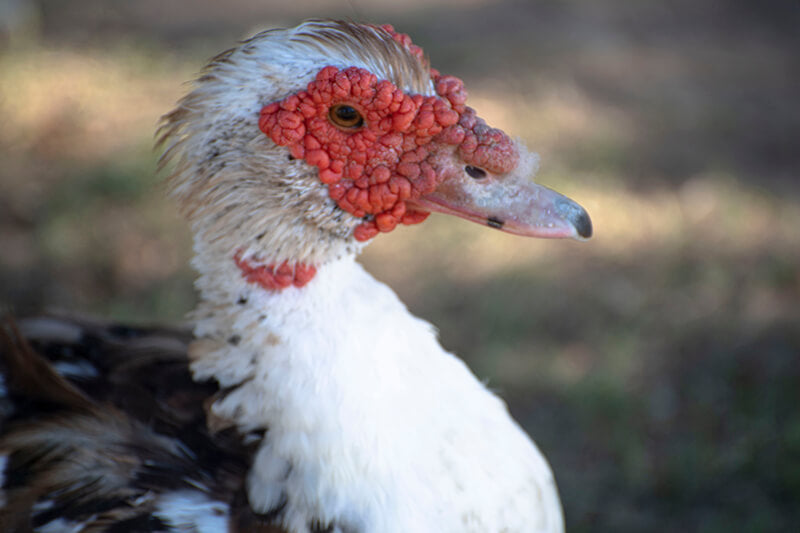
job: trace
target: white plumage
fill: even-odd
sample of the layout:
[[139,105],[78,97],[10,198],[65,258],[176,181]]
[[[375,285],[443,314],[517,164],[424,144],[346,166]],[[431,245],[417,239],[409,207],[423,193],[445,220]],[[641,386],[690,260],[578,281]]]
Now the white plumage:
[[[198,323],[195,333],[201,337],[220,329],[220,316],[242,339],[238,345],[192,364],[197,377],[223,376],[232,383],[247,382],[212,408],[215,415],[236,421],[243,431],[268,426],[268,435],[258,453],[248,479],[250,502],[257,511],[266,512],[286,497],[286,524],[300,532],[310,516],[341,524],[345,531],[558,531],[561,527],[561,512],[552,476],[544,458],[508,414],[505,405],[472,375],[463,362],[440,348],[431,325],[412,316],[389,288],[373,279],[350,256],[328,264],[306,287],[272,294],[252,289],[236,278],[217,294],[227,292],[228,309]],[[246,305],[235,304],[243,293],[248,300]],[[258,321],[261,311],[268,310],[268,316]]]

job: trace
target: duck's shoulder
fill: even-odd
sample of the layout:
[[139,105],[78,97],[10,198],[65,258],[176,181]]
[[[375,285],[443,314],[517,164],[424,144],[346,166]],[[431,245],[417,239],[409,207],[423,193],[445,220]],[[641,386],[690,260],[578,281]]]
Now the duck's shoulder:
[[242,528],[270,531],[269,518],[251,515],[244,492],[244,481],[258,435],[242,436],[231,429],[213,433],[208,432],[204,404],[220,392],[214,382],[193,382],[188,366],[187,349],[192,334],[184,328],[132,327],[92,320],[47,316],[5,323],[0,331],[0,528],[4,531],[233,531]]

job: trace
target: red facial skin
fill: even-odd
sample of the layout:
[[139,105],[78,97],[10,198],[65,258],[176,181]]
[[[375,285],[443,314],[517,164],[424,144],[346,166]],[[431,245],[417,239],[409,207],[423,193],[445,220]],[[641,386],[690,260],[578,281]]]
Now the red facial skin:
[[[460,79],[436,74],[434,80],[437,96],[408,95],[386,80],[378,80],[376,76],[364,69],[353,67],[340,71],[335,67],[329,66],[322,69],[306,89],[262,108],[259,128],[277,144],[288,147],[292,155],[318,167],[320,180],[328,186],[330,196],[341,208],[364,221],[354,229],[356,240],[367,241],[379,232],[390,232],[400,223],[411,224],[422,222],[429,214],[407,208],[406,201],[432,192],[447,176],[436,157],[439,153],[455,151],[465,164],[480,167],[494,173],[504,173],[516,167],[519,156],[515,145],[502,131],[488,127],[471,108],[465,107],[466,92]],[[357,110],[364,119],[362,126],[350,129],[337,126],[329,117],[331,106],[345,104]]]
[[[505,133],[487,126],[465,103],[467,96],[462,80],[430,70],[437,96],[408,95],[387,80],[380,80],[366,69],[351,67],[342,71],[330,65],[322,69],[304,90],[262,108],[258,127],[277,145],[288,147],[292,156],[319,168],[319,180],[328,186],[329,195],[341,208],[363,221],[352,232],[357,241],[367,241],[379,233],[392,231],[398,224],[415,224],[424,221],[430,213],[409,208],[406,202],[433,192],[453,172],[452,164],[443,164],[447,154],[456,154],[464,164],[479,167],[496,174],[506,173],[517,166],[519,158],[517,148]],[[288,269],[288,265],[259,267],[269,269],[269,277],[258,274],[237,256],[236,261],[246,279],[273,290],[297,283],[287,282],[260,281]],[[337,126],[330,117],[331,107],[338,104],[350,106],[362,116],[364,122],[359,127],[349,128]],[[420,60],[424,60],[421,48],[412,44],[409,37],[387,25],[381,27]]]

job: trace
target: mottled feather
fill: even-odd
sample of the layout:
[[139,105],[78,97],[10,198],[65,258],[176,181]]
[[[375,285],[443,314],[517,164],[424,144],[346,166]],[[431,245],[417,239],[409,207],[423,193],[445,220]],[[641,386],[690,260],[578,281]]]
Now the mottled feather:
[[244,439],[231,430],[211,434],[206,428],[205,401],[220,392],[214,383],[194,383],[188,370],[187,347],[192,335],[182,328],[134,328],[95,321],[51,316],[22,320],[19,327],[9,319],[0,330],[0,362],[5,392],[0,398],[0,453],[4,459],[0,531],[65,530],[80,526],[82,531],[178,531],[178,522],[164,511],[168,502],[180,497],[185,502],[196,500],[230,526],[230,530],[277,531],[271,523],[278,516],[260,517],[250,512],[242,486],[257,435]]

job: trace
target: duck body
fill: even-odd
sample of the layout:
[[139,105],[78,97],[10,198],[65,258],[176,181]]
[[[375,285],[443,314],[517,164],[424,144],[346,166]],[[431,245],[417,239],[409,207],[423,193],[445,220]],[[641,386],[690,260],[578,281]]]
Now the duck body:
[[[368,240],[401,224],[420,223],[430,211],[442,211],[526,236],[589,237],[586,212],[569,200],[530,181],[537,159],[500,131],[489,128],[462,104],[467,96],[459,82],[430,69],[420,50],[393,29],[314,20],[292,29],[265,32],[214,59],[162,127],[166,160],[174,162],[169,186],[193,229],[200,301],[192,315],[193,337],[161,333],[162,342],[142,351],[152,333],[141,331],[123,340],[112,327],[66,321],[23,325],[23,335],[6,335],[6,400],[0,452],[4,458],[3,524],[19,530],[136,531],[218,531],[465,532],[563,531],[563,519],[552,473],[540,452],[509,415],[503,402],[480,382],[460,360],[440,347],[433,326],[411,315],[393,292],[361,268],[354,258]],[[24,335],[40,353],[89,353],[81,341],[95,338],[90,358],[81,363],[45,362],[22,340]],[[102,469],[90,458],[110,448]],[[101,435],[107,426],[107,436],[86,446],[87,433]],[[54,453],[34,453],[38,446],[55,447]],[[129,388],[137,400],[124,399]]]
[[[507,413],[505,405],[472,375],[461,361],[441,348],[429,323],[413,317],[390,289],[378,282],[349,257],[326,266],[301,292],[248,294],[246,304],[232,304],[233,331],[241,331],[239,344],[218,360],[231,375],[222,385],[238,387],[215,405],[215,416],[238,420],[241,431],[269,427],[248,480],[250,503],[263,502],[260,512],[266,512],[285,501],[286,522],[298,530],[311,514],[324,523],[338,522],[347,531],[447,531],[450,523],[454,531],[526,530],[531,519],[539,520],[541,530],[560,515],[555,489],[550,470],[534,446]],[[194,365],[195,375],[220,376],[220,369],[205,367]],[[271,311],[257,328],[247,322],[265,309]],[[524,509],[547,508],[554,515],[527,516]],[[244,286],[230,293],[230,302],[239,302]],[[292,504],[315,500],[314,508]],[[251,367],[251,354],[259,354]]]

